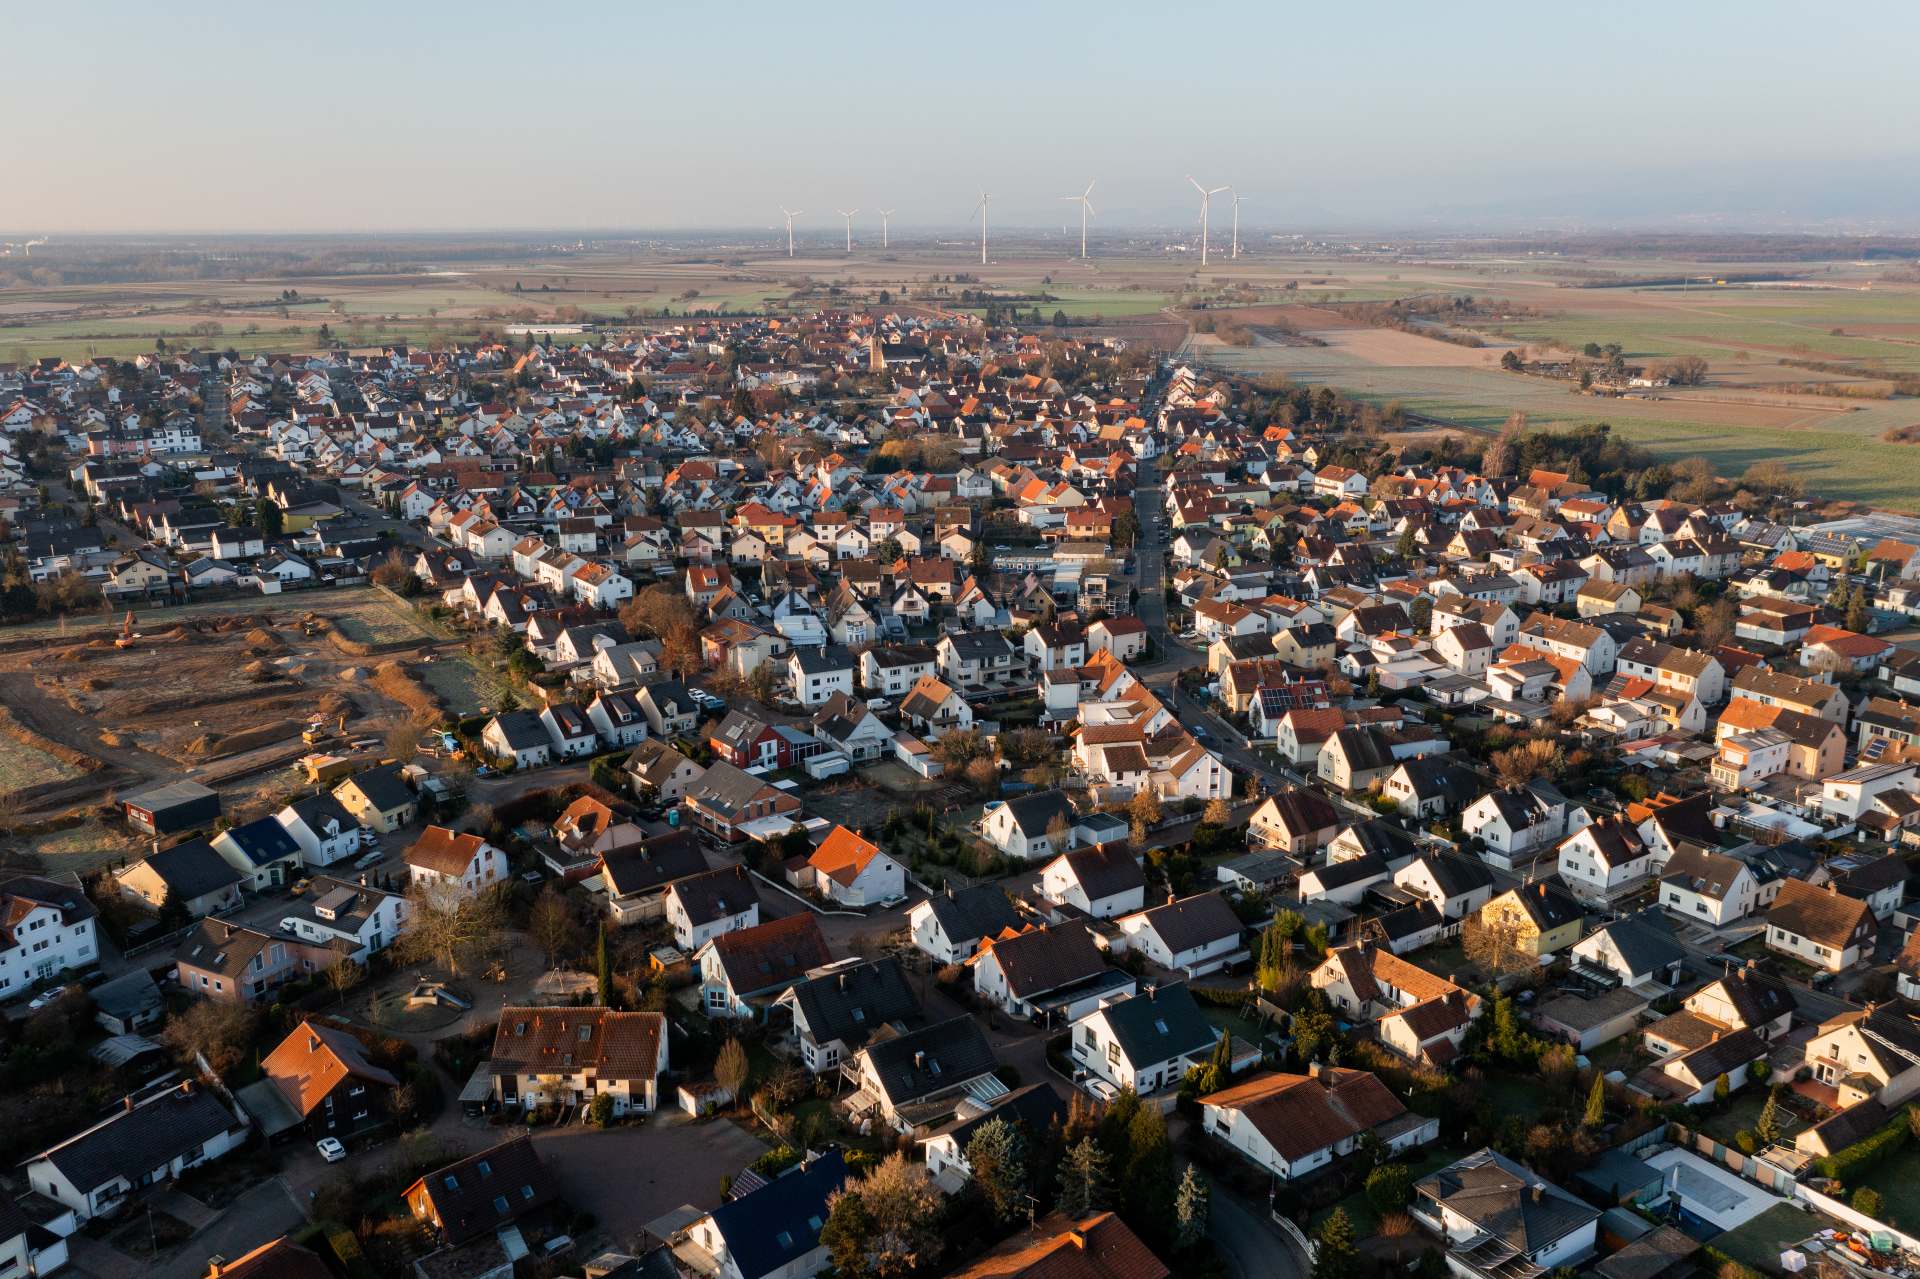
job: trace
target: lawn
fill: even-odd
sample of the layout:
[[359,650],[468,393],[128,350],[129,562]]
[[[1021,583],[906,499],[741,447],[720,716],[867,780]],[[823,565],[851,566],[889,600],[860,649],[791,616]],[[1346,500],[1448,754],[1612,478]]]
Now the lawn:
[[1819,1218],[1791,1204],[1778,1204],[1734,1229],[1712,1239],[1712,1246],[1736,1260],[1764,1274],[1775,1274],[1780,1272],[1779,1253],[1807,1237],[1822,1224]]
[[1909,1233],[1920,1227],[1920,1146],[1910,1141],[1905,1146],[1866,1172],[1856,1175],[1848,1186],[1848,1199],[1858,1187],[1870,1187],[1879,1193],[1883,1202],[1881,1211],[1875,1215],[1883,1222]]
[[405,643],[431,637],[421,618],[411,607],[377,594],[353,609],[335,614],[331,620],[344,637],[358,643],[378,645]]
[[[1335,1209],[1344,1208],[1353,1224],[1356,1238],[1366,1240],[1378,1232],[1380,1214],[1368,1198],[1363,1185],[1333,1205],[1315,1214],[1309,1225],[1309,1233],[1316,1230]],[[1404,1163],[1411,1169],[1415,1182],[1455,1161],[1464,1152],[1438,1147],[1429,1147],[1412,1159],[1394,1161]]]
[[[1730,1101],[1728,1108],[1722,1113],[1702,1118],[1696,1126],[1724,1144],[1733,1145],[1737,1134],[1742,1131],[1752,1132],[1766,1103],[1768,1089],[1750,1085]],[[1807,1125],[1783,1103],[1775,1108],[1782,1138],[1790,1139]]]

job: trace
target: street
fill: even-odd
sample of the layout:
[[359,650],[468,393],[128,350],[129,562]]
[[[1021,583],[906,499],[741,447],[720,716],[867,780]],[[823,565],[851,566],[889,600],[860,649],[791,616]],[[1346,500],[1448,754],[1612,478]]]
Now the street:
[[1265,1209],[1235,1196],[1216,1183],[1211,1196],[1210,1235],[1238,1279],[1305,1279],[1310,1265],[1292,1238],[1266,1215]]

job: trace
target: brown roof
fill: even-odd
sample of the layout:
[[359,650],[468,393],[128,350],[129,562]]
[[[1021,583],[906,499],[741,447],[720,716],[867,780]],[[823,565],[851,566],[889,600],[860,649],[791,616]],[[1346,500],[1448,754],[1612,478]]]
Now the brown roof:
[[343,1030],[306,1021],[289,1034],[261,1064],[262,1071],[302,1117],[309,1115],[341,1081],[349,1076],[396,1088],[400,1083],[393,1075],[366,1060],[361,1042]]
[[1077,923],[1057,926],[1036,928],[1015,934],[983,939],[972,962],[982,961],[990,954],[997,957],[1006,978],[1008,988],[1016,998],[1031,998],[1098,975],[1107,966],[1088,929]]
[[745,995],[791,984],[809,970],[830,962],[832,958],[815,916],[810,911],[720,935],[709,941],[736,995]]
[[492,1075],[591,1072],[603,1079],[654,1079],[660,1064],[664,1015],[651,1012],[618,1012],[603,1008],[506,1007],[501,1010],[491,1062]]
[[1268,1073],[1200,1099],[1204,1104],[1240,1111],[1285,1160],[1293,1162],[1404,1115],[1406,1106],[1371,1072],[1325,1067],[1315,1075]]
[[421,1177],[403,1193],[410,1204],[423,1195],[431,1204],[433,1212],[449,1242],[456,1246],[494,1231],[554,1201],[560,1192],[557,1181],[541,1160],[529,1136],[522,1135]]
[[487,842],[479,835],[454,831],[442,826],[428,826],[405,854],[407,864],[454,877],[461,876]]
[[264,1244],[230,1262],[209,1268],[207,1279],[332,1279],[332,1273],[316,1254],[281,1237]]
[[1167,1279],[1171,1272],[1121,1220],[1109,1212],[1075,1220],[1056,1213],[1039,1221],[1028,1231],[1018,1232],[969,1265],[951,1273],[947,1279]]
[[1796,878],[1784,881],[1767,917],[1768,925],[1837,950],[1843,950],[1864,932],[1871,934],[1872,913],[1867,903],[1847,896],[1827,887],[1816,887]]

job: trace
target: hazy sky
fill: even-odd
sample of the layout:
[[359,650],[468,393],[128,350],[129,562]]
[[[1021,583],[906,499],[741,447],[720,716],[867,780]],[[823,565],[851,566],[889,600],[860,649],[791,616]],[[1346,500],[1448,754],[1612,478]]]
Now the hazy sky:
[[1197,203],[1184,174],[1242,190],[1246,223],[1265,227],[1527,225],[1845,225],[1920,229],[1920,78],[1914,72],[1920,5],[1908,0],[1813,3],[1363,3],[959,4],[422,2],[209,4],[18,5],[4,19],[13,163],[0,191],[0,232],[767,227],[781,203],[804,208],[816,234],[839,224],[832,208],[896,208],[896,227],[960,227],[984,186],[1002,225],[1059,225],[1071,211],[1053,198],[1095,180],[1099,228],[1188,223]]

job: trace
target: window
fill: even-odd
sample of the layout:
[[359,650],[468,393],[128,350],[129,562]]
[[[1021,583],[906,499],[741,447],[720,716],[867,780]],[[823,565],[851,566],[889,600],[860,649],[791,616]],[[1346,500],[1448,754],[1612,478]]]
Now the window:
[[493,1201],[493,1205],[498,1213],[505,1216],[509,1211],[509,1205],[507,1199],[503,1196],[496,1196]]

